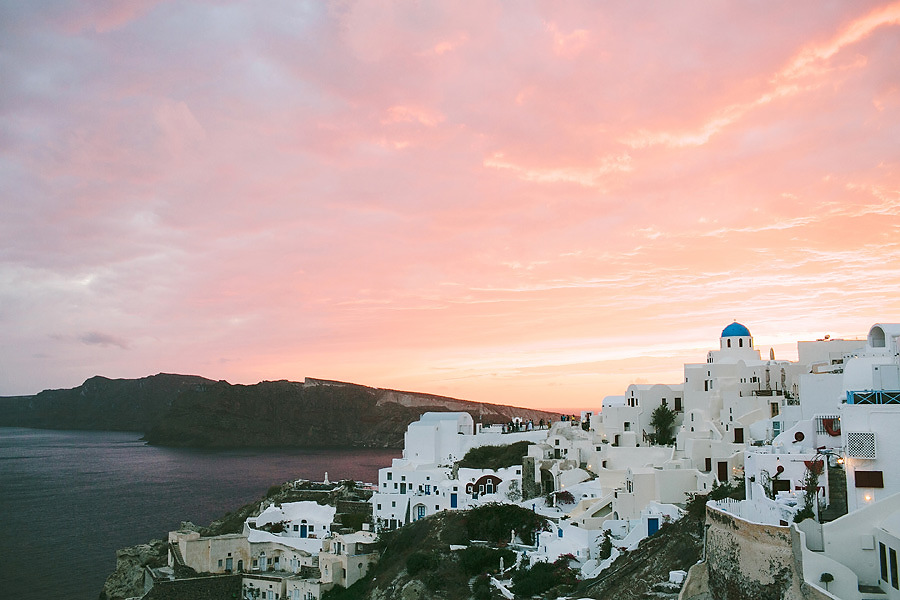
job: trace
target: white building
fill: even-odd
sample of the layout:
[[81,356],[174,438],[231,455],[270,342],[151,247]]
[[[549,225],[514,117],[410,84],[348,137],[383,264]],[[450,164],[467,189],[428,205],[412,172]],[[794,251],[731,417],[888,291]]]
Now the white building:
[[869,331],[866,347],[856,356],[848,360],[844,367],[844,386],[846,402],[841,411],[840,428],[846,462],[848,510],[853,511],[900,492],[900,466],[895,458],[900,454],[900,352],[900,324],[875,324]]
[[335,506],[321,505],[312,501],[300,501],[273,505],[269,506],[256,517],[252,517],[245,522],[245,532],[255,529],[260,530],[268,529],[282,537],[311,538],[322,538],[327,535],[334,520],[336,510]]
[[502,429],[490,428],[473,432],[473,422],[469,413],[440,412],[423,414],[421,418],[408,426],[402,458],[393,460],[391,466],[379,470],[377,489],[371,500],[376,526],[380,529],[393,529],[444,510],[466,509],[487,499],[498,501],[513,501],[521,491],[522,467],[516,467],[494,471],[481,469],[457,469],[453,466],[471,449],[476,447],[507,445],[522,441],[538,442],[546,439],[549,430],[526,430],[514,433],[503,433]]

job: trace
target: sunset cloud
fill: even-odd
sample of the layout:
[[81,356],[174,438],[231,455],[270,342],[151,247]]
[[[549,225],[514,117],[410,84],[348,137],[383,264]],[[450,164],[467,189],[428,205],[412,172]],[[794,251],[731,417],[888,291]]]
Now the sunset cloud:
[[312,376],[489,401],[548,407],[594,407],[635,380],[678,382],[684,361],[702,361],[724,325],[736,319],[749,326],[761,348],[789,359],[798,338],[864,335],[871,323],[900,320],[900,170],[896,134],[900,121],[900,2],[629,5],[580,2],[535,5],[354,2],[79,2],[0,4],[0,237],[0,396],[78,385],[89,376],[138,377],[157,372],[187,372],[241,383]]

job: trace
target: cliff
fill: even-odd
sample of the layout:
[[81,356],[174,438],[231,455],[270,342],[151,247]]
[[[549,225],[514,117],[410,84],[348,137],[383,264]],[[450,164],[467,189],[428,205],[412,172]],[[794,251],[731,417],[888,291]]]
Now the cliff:
[[0,426],[10,426],[51,429],[68,429],[146,432],[167,413],[179,395],[186,390],[214,382],[202,377],[186,375],[159,374],[138,379],[110,379],[99,376],[92,377],[76,388],[67,389],[45,390],[33,396],[15,397],[0,397]]
[[307,379],[305,383],[285,381],[263,382],[251,386],[235,385],[220,382],[187,391],[177,398],[168,414],[149,431],[146,438],[152,444],[175,446],[311,446],[402,447],[406,427],[427,411],[467,411],[476,422],[491,423],[507,422],[514,416],[538,420],[559,417],[551,413],[498,405],[485,404],[429,395],[374,388],[353,384]]
[[308,379],[304,382],[268,381],[252,385],[236,385],[195,376],[161,374],[135,380],[93,377],[77,388],[62,390],[48,390],[31,397],[0,398],[0,425],[42,428],[140,431],[150,444],[191,447],[402,447],[406,427],[427,411],[467,411],[477,423],[506,423],[514,417],[537,420],[559,419],[558,414],[509,406],[480,403],[433,395],[375,388],[342,382]]

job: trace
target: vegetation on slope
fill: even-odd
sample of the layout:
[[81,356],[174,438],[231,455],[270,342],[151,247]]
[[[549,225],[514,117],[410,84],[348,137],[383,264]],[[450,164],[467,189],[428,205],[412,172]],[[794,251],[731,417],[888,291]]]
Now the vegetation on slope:
[[[532,511],[511,505],[489,504],[467,511],[448,511],[423,519],[382,535],[381,540],[382,556],[367,577],[347,590],[335,589],[324,596],[324,600],[343,600],[351,598],[440,598],[448,600],[467,600],[477,593],[480,598],[490,597],[490,590],[472,579],[477,575],[498,570],[502,559],[507,568],[515,562],[515,553],[503,547],[509,542],[513,530],[526,541],[534,540],[535,532],[549,527],[548,522]],[[496,548],[469,544],[474,540],[495,544]],[[450,545],[469,545],[464,550],[450,551]]]
[[483,446],[471,448],[458,463],[459,467],[465,468],[498,469],[510,467],[517,465],[522,465],[523,457],[528,453],[528,447],[533,442],[525,441],[520,441],[509,445],[499,446]]

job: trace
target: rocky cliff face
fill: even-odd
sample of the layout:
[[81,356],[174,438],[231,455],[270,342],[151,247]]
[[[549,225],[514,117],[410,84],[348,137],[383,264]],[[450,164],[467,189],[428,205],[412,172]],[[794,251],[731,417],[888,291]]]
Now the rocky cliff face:
[[144,591],[144,571],[145,567],[157,568],[165,565],[167,556],[167,544],[161,540],[154,540],[148,543],[118,550],[116,554],[116,569],[108,578],[99,596],[99,600],[116,600],[141,596]]
[[136,380],[93,377],[77,388],[62,390],[48,390],[31,397],[0,398],[0,426],[131,431],[142,431],[151,444],[198,447],[281,447],[286,446],[401,447],[407,426],[426,411],[465,411],[484,424],[507,422],[514,417],[536,421],[560,418],[557,414],[514,407],[479,403],[432,395],[381,389],[340,382],[308,379],[303,383],[286,381],[264,382],[253,385],[232,385],[195,376],[161,374]]

